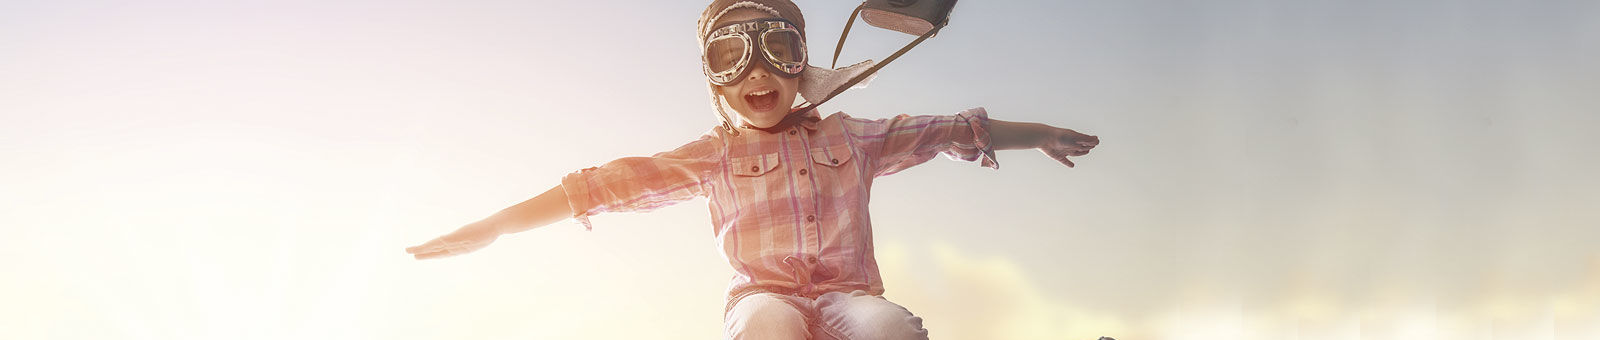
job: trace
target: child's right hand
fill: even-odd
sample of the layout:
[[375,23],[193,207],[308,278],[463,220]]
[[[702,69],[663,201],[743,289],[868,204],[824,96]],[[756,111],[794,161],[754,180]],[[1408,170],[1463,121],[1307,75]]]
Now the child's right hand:
[[429,241],[423,244],[407,248],[407,252],[414,255],[417,260],[444,257],[468,253],[484,248],[497,239],[500,234],[488,221],[479,221],[464,226],[457,230]]
[[1081,133],[1070,129],[1060,128],[1054,128],[1054,130],[1038,148],[1048,156],[1069,167],[1075,167],[1075,164],[1067,157],[1076,157],[1085,155],[1098,145],[1100,141],[1098,137]]

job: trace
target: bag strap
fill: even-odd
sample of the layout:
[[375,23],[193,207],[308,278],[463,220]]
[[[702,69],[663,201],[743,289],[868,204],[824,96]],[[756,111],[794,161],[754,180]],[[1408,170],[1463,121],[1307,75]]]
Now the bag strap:
[[852,26],[860,12],[865,8],[865,2],[864,2],[855,9],[854,9],[842,31],[840,37],[837,42],[834,54],[829,68],[833,69],[837,69],[837,61],[849,31],[850,31]]
[[[866,79],[922,42],[936,34],[945,25],[941,24],[936,26],[883,60],[835,89],[825,97],[816,103],[811,104],[798,112],[804,112],[812,110],[835,97],[854,85]],[[830,68],[836,67],[837,60],[847,35],[857,16],[865,6],[864,3],[853,12],[842,33],[836,48]]]

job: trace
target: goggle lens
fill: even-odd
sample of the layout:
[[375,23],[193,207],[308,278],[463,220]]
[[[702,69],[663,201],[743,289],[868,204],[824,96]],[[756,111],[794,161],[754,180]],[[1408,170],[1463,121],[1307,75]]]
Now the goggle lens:
[[792,31],[768,31],[761,35],[763,49],[770,61],[782,64],[791,64],[803,62],[804,55],[801,37],[798,32]]
[[726,36],[726,37],[709,42],[706,51],[706,59],[709,69],[713,73],[721,73],[735,70],[740,67],[747,49],[744,40],[737,36]]
[[[727,85],[735,83],[748,72],[751,67],[766,67],[776,75],[787,78],[797,77],[805,66],[806,52],[803,36],[785,21],[759,20],[723,26],[710,35],[703,56],[706,74],[712,83],[718,85]],[[763,62],[765,66],[757,66]]]

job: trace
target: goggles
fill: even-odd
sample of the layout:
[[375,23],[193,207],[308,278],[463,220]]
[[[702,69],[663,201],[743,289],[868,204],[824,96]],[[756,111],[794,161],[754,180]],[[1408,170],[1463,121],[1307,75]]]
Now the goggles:
[[752,64],[761,63],[774,74],[786,78],[798,77],[804,69],[807,55],[804,39],[799,30],[787,20],[767,18],[729,24],[708,33],[702,57],[703,70],[711,83],[720,86],[726,86],[738,83],[750,70]]

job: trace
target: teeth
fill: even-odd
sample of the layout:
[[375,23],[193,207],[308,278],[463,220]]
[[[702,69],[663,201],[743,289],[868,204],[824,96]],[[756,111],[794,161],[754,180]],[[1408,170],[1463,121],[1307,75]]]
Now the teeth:
[[774,92],[775,91],[768,89],[770,90],[764,90],[759,92],[755,92],[747,95],[748,96],[759,96],[769,94]]

